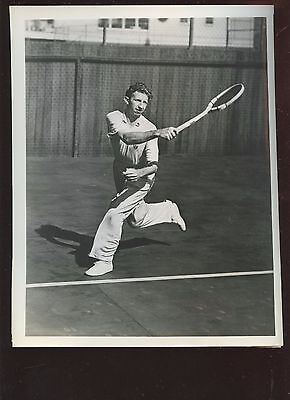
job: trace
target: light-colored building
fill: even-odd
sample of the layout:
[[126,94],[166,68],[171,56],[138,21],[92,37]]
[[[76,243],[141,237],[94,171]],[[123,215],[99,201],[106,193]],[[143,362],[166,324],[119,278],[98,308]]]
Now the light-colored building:
[[126,44],[187,46],[189,42],[190,30],[192,31],[192,45],[197,46],[244,47],[251,48],[254,44],[255,22],[254,18],[178,18],[174,19],[162,18],[157,19],[139,18],[123,18],[88,20],[37,20],[27,21],[26,26],[26,37],[31,38],[40,38],[54,40],[65,40],[99,42]]

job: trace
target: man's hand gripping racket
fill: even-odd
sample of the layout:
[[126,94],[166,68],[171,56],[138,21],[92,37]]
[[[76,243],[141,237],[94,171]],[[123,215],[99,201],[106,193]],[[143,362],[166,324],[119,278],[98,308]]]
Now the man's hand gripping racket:
[[221,111],[225,109],[237,100],[243,93],[245,88],[243,84],[239,83],[229,87],[223,91],[211,100],[208,104],[205,110],[196,116],[183,123],[183,124],[177,127],[176,130],[177,134],[181,132],[181,131],[195,123],[199,120],[204,117],[209,113],[213,111]]

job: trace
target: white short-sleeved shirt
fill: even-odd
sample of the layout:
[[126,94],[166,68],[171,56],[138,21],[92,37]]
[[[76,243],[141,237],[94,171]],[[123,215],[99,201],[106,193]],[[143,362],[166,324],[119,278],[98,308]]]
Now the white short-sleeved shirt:
[[143,116],[138,117],[133,123],[129,122],[125,114],[117,110],[109,113],[106,117],[108,128],[108,136],[110,139],[116,161],[120,166],[120,168],[141,168],[152,162],[157,164],[159,156],[158,143],[158,138],[153,139],[141,144],[128,145],[122,141],[118,134],[118,133],[135,132],[143,132],[157,129],[156,126]]

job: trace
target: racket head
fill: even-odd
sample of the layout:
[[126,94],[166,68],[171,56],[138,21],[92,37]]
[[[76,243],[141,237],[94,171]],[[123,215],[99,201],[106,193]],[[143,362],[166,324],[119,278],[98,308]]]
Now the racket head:
[[243,93],[245,89],[244,85],[242,83],[238,83],[231,86],[226,89],[220,93],[209,102],[210,111],[219,111],[223,110],[229,106],[242,96]]

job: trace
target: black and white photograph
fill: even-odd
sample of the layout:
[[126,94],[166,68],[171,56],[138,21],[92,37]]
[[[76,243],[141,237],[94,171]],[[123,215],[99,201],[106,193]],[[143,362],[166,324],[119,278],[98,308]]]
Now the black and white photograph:
[[13,345],[17,347],[60,346],[100,347],[121,346],[258,346],[279,347],[283,345],[280,264],[275,109],[273,11],[272,6],[79,6],[32,7],[10,6],[11,24],[13,150],[13,269],[12,296]]

